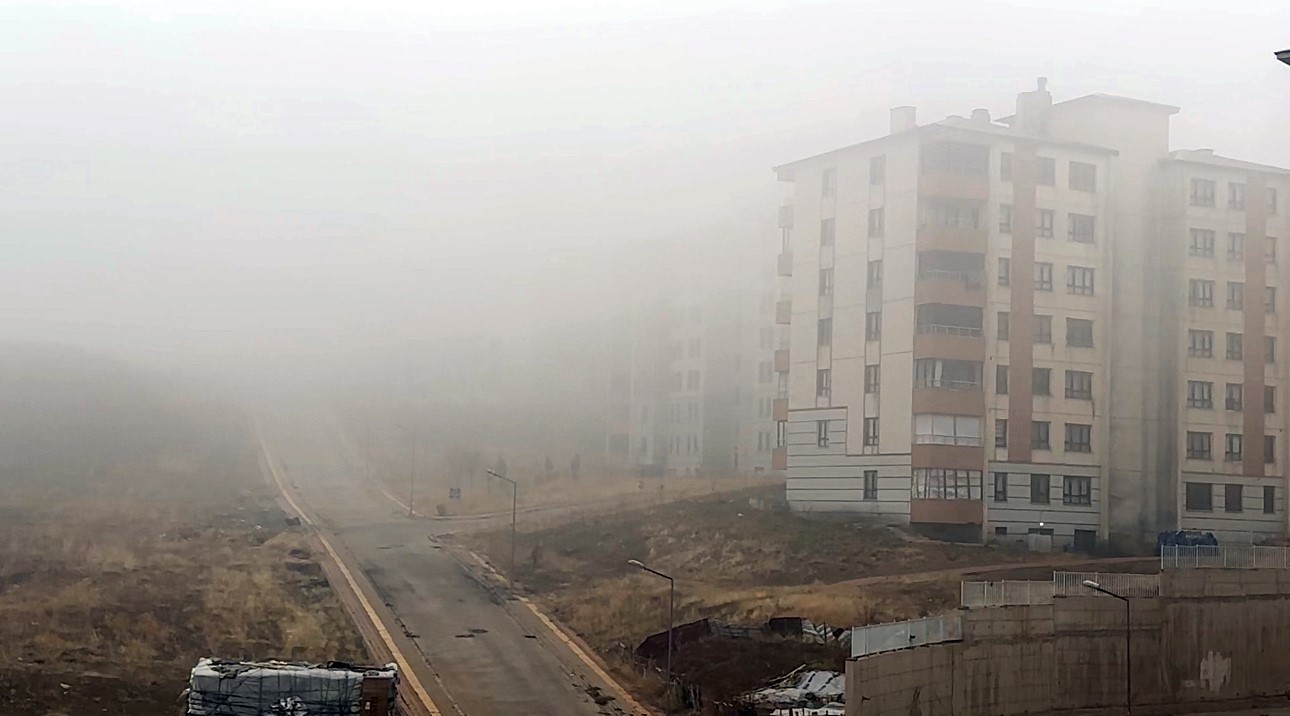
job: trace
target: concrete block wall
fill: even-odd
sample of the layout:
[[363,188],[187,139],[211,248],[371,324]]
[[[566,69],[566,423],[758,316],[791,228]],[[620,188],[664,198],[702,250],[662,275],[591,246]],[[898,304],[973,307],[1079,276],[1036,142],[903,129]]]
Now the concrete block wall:
[[[1063,709],[1114,708],[1125,702],[1125,603],[1108,597],[1071,597],[1056,599],[1053,604],[986,608],[963,611],[963,641],[853,659],[847,665],[847,713],[851,716],[951,715],[956,716],[1009,716]],[[1175,571],[1162,575],[1162,597],[1130,599],[1134,704],[1215,704],[1290,692],[1290,570],[1204,570]]]

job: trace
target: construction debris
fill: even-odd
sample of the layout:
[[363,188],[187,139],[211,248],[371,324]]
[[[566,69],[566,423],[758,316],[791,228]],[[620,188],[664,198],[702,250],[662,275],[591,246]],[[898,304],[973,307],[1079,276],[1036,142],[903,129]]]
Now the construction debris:
[[393,716],[398,675],[394,664],[378,667],[353,666],[336,662],[320,665],[282,661],[250,662],[202,658],[192,670],[186,696],[186,716]]
[[833,671],[804,671],[799,669],[778,679],[769,686],[747,694],[745,700],[751,704],[775,708],[774,714],[792,715],[804,714],[844,714],[844,675]]

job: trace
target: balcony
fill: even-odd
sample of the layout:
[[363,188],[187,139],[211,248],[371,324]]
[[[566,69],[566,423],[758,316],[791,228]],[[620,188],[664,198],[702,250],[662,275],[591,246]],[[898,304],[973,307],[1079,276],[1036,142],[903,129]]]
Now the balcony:
[[920,223],[917,232],[917,248],[921,251],[929,250],[984,254],[988,244],[988,233],[987,229],[966,224],[957,225],[931,222]]
[[990,178],[988,173],[965,173],[936,168],[924,168],[919,178],[920,197],[985,202],[989,197]]
[[983,524],[984,509],[982,500],[913,499],[912,499],[910,505],[910,522],[924,524]]
[[775,322],[780,325],[789,325],[791,321],[792,308],[790,300],[782,300],[776,303],[775,318]]
[[793,259],[791,251],[782,251],[777,257],[777,275],[780,277],[792,277],[792,272]]
[[985,395],[979,382],[974,384],[964,384],[975,386],[958,388],[922,386],[916,384],[912,394],[912,410],[916,413],[951,415],[983,415],[985,411]]
[[916,444],[911,447],[911,459],[913,468],[950,469],[982,471],[985,467],[985,449],[981,446],[934,444],[930,443]]
[[914,358],[939,358],[951,360],[984,361],[986,349],[984,336],[981,328],[957,325],[919,324],[914,339]]
[[772,404],[772,419],[778,422],[783,422],[788,420],[788,398],[774,398]]
[[787,447],[777,447],[772,450],[771,459],[771,470],[787,470]]
[[774,352],[774,371],[780,373],[784,373],[789,370],[790,360],[789,350],[785,349],[779,349]]
[[942,269],[921,269],[917,275],[915,293],[916,303],[934,303],[983,307],[985,303],[984,273],[979,271],[950,270]]
[[779,228],[784,229],[792,229],[794,226],[794,206],[790,204],[779,206],[778,223]]

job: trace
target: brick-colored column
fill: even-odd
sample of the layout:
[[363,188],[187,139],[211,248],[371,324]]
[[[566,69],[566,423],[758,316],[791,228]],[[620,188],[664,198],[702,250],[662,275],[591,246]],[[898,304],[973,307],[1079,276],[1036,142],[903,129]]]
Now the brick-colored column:
[[1245,192],[1245,269],[1243,348],[1243,471],[1246,476],[1263,476],[1265,472],[1263,443],[1265,430],[1265,417],[1263,405],[1266,341],[1264,298],[1267,272],[1266,245],[1266,186],[1262,175],[1252,174],[1247,177]]
[[1032,379],[1033,367],[1034,311],[1034,275],[1037,211],[1036,203],[1037,161],[1033,146],[1019,143],[1014,149],[1012,178],[1013,188],[1013,212],[1011,242],[1009,338],[1008,457],[1012,462],[1028,462],[1032,460],[1031,441],[1031,428],[1033,408]]

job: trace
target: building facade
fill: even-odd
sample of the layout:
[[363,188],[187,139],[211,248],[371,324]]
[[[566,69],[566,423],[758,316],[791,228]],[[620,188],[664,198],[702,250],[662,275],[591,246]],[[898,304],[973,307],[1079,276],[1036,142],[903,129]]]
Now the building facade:
[[1135,545],[1173,528],[1212,530],[1230,541],[1285,533],[1285,408],[1276,402],[1284,371],[1275,349],[1286,330],[1275,245],[1290,233],[1279,199],[1290,190],[1290,171],[1196,152],[1169,152],[1169,121],[1177,107],[1096,94],[1054,104],[1041,79],[1039,89],[1019,95],[1015,115],[994,122],[985,110],[918,127],[912,106],[893,109],[890,135],[777,167],[778,178],[791,184],[791,202],[780,209],[783,238],[780,273],[789,275],[776,320],[791,325],[789,349],[776,360],[787,376],[788,398],[775,406],[781,439],[774,458],[787,468],[789,502],[797,510],[867,513],[957,538],[1046,536],[1084,549],[1107,539]]

